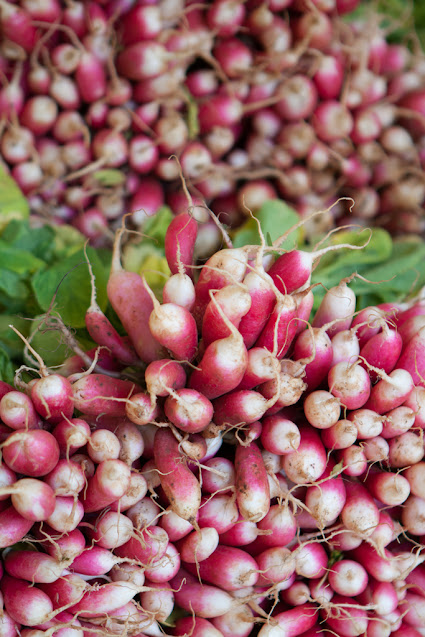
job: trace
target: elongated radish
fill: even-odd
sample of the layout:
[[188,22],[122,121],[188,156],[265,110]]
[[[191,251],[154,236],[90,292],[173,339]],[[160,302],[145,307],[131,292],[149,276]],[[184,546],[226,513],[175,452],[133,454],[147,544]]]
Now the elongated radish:
[[425,340],[425,328],[421,328],[418,332],[404,347],[396,364],[397,368],[405,370],[411,374],[414,384],[420,386],[425,386],[424,382],[425,374],[425,367],[423,363],[423,359]]
[[33,520],[28,520],[18,513],[13,506],[12,506],[0,511],[0,547],[3,548],[11,546],[22,540],[29,531],[33,524]]
[[270,509],[270,490],[264,461],[259,448],[255,442],[252,442],[246,446],[239,445],[236,450],[235,457],[235,476],[236,498],[239,510],[244,519],[253,522],[258,522],[264,518]]
[[305,503],[309,511],[317,523],[318,528],[324,528],[334,522],[341,513],[346,503],[346,491],[344,483],[341,477],[332,475],[334,468],[333,462],[329,464],[326,470],[322,475],[319,485],[308,486],[305,496]]
[[315,625],[317,621],[317,611],[315,606],[310,603],[306,603],[292,609],[281,612],[274,615],[275,625],[264,624],[258,633],[259,637],[296,637],[307,631]]
[[52,514],[55,508],[56,501],[53,489],[45,482],[31,478],[23,478],[16,482],[0,488],[0,493],[4,493],[4,496],[11,495],[12,503],[17,512],[27,520],[38,521],[44,521]]
[[280,359],[286,354],[295,335],[297,330],[297,324],[295,319],[297,318],[298,302],[302,299],[289,295],[281,295],[278,299],[274,308],[258,339],[255,344],[256,347],[264,347],[274,354]]
[[35,626],[44,622],[49,618],[49,614],[53,611],[53,606],[51,600],[43,591],[23,580],[15,578],[9,575],[5,575],[1,580],[0,587],[4,596],[4,602],[6,610],[12,619],[26,626]]
[[43,553],[27,550],[12,550],[5,555],[4,562],[5,568],[8,574],[18,579],[22,579],[34,583],[51,583],[57,580],[61,575],[67,565],[66,561],[59,562],[54,558]]
[[154,446],[154,455],[156,466],[160,473],[161,485],[165,492],[174,512],[191,523],[195,521],[201,498],[201,492],[199,482],[189,469],[184,463],[184,457],[180,451],[178,443],[171,431],[168,429],[158,429],[155,435]]
[[187,213],[183,212],[176,216],[169,224],[165,237],[165,253],[170,271],[174,274],[184,274],[193,278],[193,271],[191,267],[193,264],[193,256],[198,227],[196,220]]
[[326,330],[331,338],[337,333],[350,328],[354,311],[355,311],[356,299],[354,292],[347,286],[347,280],[342,280],[338,285],[328,290],[323,299],[316,313],[312,323],[313,327],[321,327],[337,319],[339,320],[334,323]]
[[176,602],[183,609],[190,612],[194,612],[197,617],[206,618],[206,619],[221,616],[239,603],[227,592],[218,587],[206,584],[201,584],[194,578],[181,569],[178,575],[169,582],[173,588]]
[[226,494],[217,493],[211,497],[202,499],[198,517],[198,523],[201,528],[206,527],[212,527],[216,529],[219,534],[224,533],[233,527],[237,522],[239,515],[238,508],[236,504],[234,496]]
[[75,406],[78,410],[88,415],[96,416],[100,413],[105,413],[112,416],[124,416],[126,404],[124,400],[129,398],[138,391],[138,387],[133,382],[125,380],[113,378],[102,374],[91,374],[74,382],[72,386]]
[[375,411],[379,414],[385,413],[397,407],[402,405],[412,391],[414,383],[411,374],[403,368],[396,367],[389,375],[384,377],[375,385],[372,388],[369,400],[365,403],[364,407]]
[[34,406],[37,411],[43,418],[51,423],[56,424],[60,422],[63,418],[72,418],[74,407],[72,388],[69,380],[58,374],[52,374],[43,377],[36,381],[31,387],[31,396]]
[[3,445],[2,452],[4,461],[12,470],[27,476],[38,477],[45,475],[54,469],[59,459],[59,447],[57,442],[53,435],[46,430],[22,430],[15,432],[9,436]]
[[294,342],[293,355],[293,359],[305,363],[305,373],[304,380],[310,390],[315,389],[326,377],[332,365],[333,353],[331,341],[328,335],[325,331],[318,328],[313,328],[300,333]]
[[128,581],[126,582],[117,581],[104,584],[97,587],[94,586],[84,594],[81,600],[71,607],[70,612],[77,613],[80,618],[86,618],[95,617],[104,614],[110,613],[129,602],[141,589]]
[[112,459],[101,462],[97,467],[94,476],[88,480],[87,488],[84,492],[82,497],[85,512],[99,511],[124,495],[128,488],[130,483],[130,467],[118,459]]

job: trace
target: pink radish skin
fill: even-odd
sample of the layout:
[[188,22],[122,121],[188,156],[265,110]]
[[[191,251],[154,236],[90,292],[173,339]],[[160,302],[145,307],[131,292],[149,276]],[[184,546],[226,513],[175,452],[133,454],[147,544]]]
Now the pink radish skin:
[[236,499],[239,511],[244,519],[253,522],[258,522],[264,518],[270,509],[270,492],[266,468],[259,448],[254,441],[246,446],[238,445],[235,454],[235,477]]
[[327,553],[321,544],[317,543],[296,544],[292,549],[295,560],[295,570],[298,575],[309,579],[313,579],[323,577],[327,569]]
[[174,512],[191,523],[195,522],[201,499],[201,489],[198,481],[187,466],[182,461],[183,456],[180,451],[178,443],[171,431],[168,429],[158,429],[155,435],[154,446],[154,457],[156,466],[160,474],[161,485],[165,492],[172,508]]
[[183,388],[186,383],[186,372],[181,364],[169,359],[165,359],[151,362],[145,370],[145,380],[148,393],[152,396],[165,397],[169,395],[169,389],[178,390]]
[[356,300],[354,292],[347,286],[343,279],[339,285],[329,289],[325,295],[315,315],[312,325],[314,327],[321,327],[338,319],[335,323],[326,330],[330,338],[339,332],[350,328],[352,321],[353,314],[355,311]]
[[48,555],[34,551],[18,550],[12,550],[5,555],[4,562],[5,568],[8,574],[18,579],[22,579],[34,583],[51,583],[57,580],[62,574],[67,564],[58,562],[52,557]]
[[116,557],[111,551],[97,546],[91,546],[75,558],[69,568],[73,572],[79,575],[99,576],[107,573],[112,569],[114,565],[120,562],[120,558]]
[[193,525],[188,522],[173,512],[171,508],[167,508],[163,516],[159,520],[159,526],[167,532],[170,541],[175,542],[187,536],[193,529]]
[[239,330],[244,340],[245,345],[249,349],[254,345],[261,333],[268,320],[276,301],[276,294],[273,288],[273,282],[270,276],[264,270],[262,264],[257,264],[256,269],[248,272],[243,280],[243,282],[251,298],[251,305],[249,310],[242,318],[239,324]]
[[279,367],[278,359],[272,355],[269,351],[258,347],[252,347],[248,352],[248,364],[243,378],[237,389],[240,390],[252,389],[258,385],[276,377]]
[[[48,555],[52,556],[59,562],[62,560],[73,559],[78,555],[82,553],[85,548],[85,538],[81,531],[77,529],[74,530],[61,537],[56,534],[53,530],[47,529],[49,532],[49,538],[47,539],[41,535],[38,539],[42,539],[43,541],[41,545]],[[43,530],[46,530],[47,525],[43,525]]]
[[21,430],[14,433],[8,437],[2,448],[3,459],[12,470],[30,477],[39,477],[48,474],[56,465],[59,459],[59,447],[53,435],[47,431],[41,430]]
[[229,337],[221,339],[212,343],[207,347],[201,360],[198,365],[197,369],[193,371],[189,381],[189,388],[197,390],[211,400],[229,392],[236,388],[240,383],[246,370],[248,362],[248,354],[241,336],[237,330],[232,326],[232,333]]
[[286,580],[295,572],[295,559],[293,553],[285,547],[272,547],[262,552],[256,556],[256,560],[260,573],[258,585],[268,586],[272,583],[277,584]]
[[387,377],[382,379],[375,385],[372,388],[369,400],[365,403],[364,407],[380,414],[383,414],[403,404],[407,399],[413,388],[414,384],[411,374],[404,369],[396,367]]
[[127,516],[115,511],[110,511],[102,513],[96,521],[95,530],[90,534],[92,539],[96,542],[96,546],[105,549],[113,549],[126,543],[131,537],[133,533],[133,523]]
[[16,473],[13,471],[3,463],[0,465],[0,502],[7,500],[9,497],[9,493],[5,492],[1,495],[1,489],[13,486],[12,485],[16,482],[17,478]]
[[425,365],[423,362],[425,354],[425,328],[421,328],[417,334],[405,345],[397,362],[397,368],[405,370],[410,373],[411,376],[415,385],[425,387]]
[[306,388],[306,385],[298,372],[292,373],[288,370],[279,374],[279,381],[275,379],[263,383],[258,387],[258,391],[269,401],[270,405],[265,414],[267,416],[276,414],[283,408],[296,404],[301,397]]
[[225,493],[227,487],[229,492],[230,492],[235,484],[235,469],[234,465],[229,459],[215,455],[213,458],[203,462],[203,467],[201,470],[202,486],[203,492],[212,494],[218,491],[221,493]]
[[[300,334],[294,342],[293,355],[294,360],[302,362],[306,358],[305,373],[304,380],[307,385],[309,390],[312,390],[319,386],[322,381],[326,378],[332,364],[333,354],[331,341],[327,333],[317,328],[310,330],[306,330]],[[313,345],[312,338],[314,338],[314,347]],[[313,358],[313,352],[315,352],[315,356]]]
[[170,543],[169,544],[163,557],[148,564],[145,568],[145,573],[147,580],[157,583],[168,583],[178,572],[180,568],[181,562],[180,554],[174,544]]
[[176,636],[181,636],[183,637],[189,634],[193,637],[223,637],[223,633],[219,630],[215,628],[213,624],[206,619],[194,616],[192,617],[184,617],[180,618],[176,621],[173,633]]
[[91,433],[90,428],[86,421],[76,417],[75,419],[63,420],[55,426],[52,432],[58,443],[61,457],[68,457],[86,444],[90,437]]
[[[130,476],[130,484],[125,494],[120,498],[109,505],[111,511],[118,512],[118,511],[125,512],[140,500],[144,498],[148,490],[147,480],[140,474],[132,472]],[[127,461],[126,464],[130,464]]]
[[305,503],[309,510],[312,516],[316,521],[318,528],[325,528],[334,522],[341,513],[346,503],[346,491],[344,482],[341,476],[332,476],[332,471],[334,467],[333,463],[329,463],[327,468],[321,477],[320,485],[308,486],[305,497]]
[[45,483],[51,487],[55,495],[66,496],[71,496],[78,495],[86,485],[86,479],[82,467],[78,464],[69,460],[62,459],[58,461],[54,469],[48,474],[44,478]]
[[141,589],[130,582],[110,582],[102,585],[97,588],[93,587],[85,593],[80,601],[68,610],[73,614],[77,613],[80,618],[88,618],[112,612],[129,602]]
[[25,581],[6,575],[2,578],[0,586],[4,596],[4,604],[7,612],[11,618],[17,622],[26,626],[35,626],[42,623],[47,620],[49,615],[53,610],[53,606],[51,600],[44,592]]
[[403,405],[396,408],[385,414],[385,418],[383,421],[383,428],[381,434],[383,438],[388,439],[405,433],[413,427],[415,423],[415,412],[409,407]]
[[197,321],[203,317],[205,309],[210,301],[210,290],[219,290],[227,285],[242,281],[245,275],[248,258],[246,251],[242,249],[226,249],[215,253],[204,265],[202,269],[198,280],[195,286],[196,300],[195,307],[193,311]]
[[423,314],[416,316],[412,316],[399,325],[398,332],[402,340],[403,346],[406,346],[409,341],[417,334],[422,327],[425,327],[425,316]]
[[161,622],[165,622],[173,610],[174,608],[174,594],[168,583],[157,583],[149,581],[148,580],[147,585],[151,590],[143,592],[140,595],[141,606],[149,615],[152,614],[156,621]]
[[186,564],[185,568],[195,576],[199,572],[201,579],[226,591],[234,591],[249,586],[254,586],[258,579],[258,565],[254,559],[246,552],[238,548],[219,545],[212,555],[198,564],[199,565]]
[[371,384],[369,376],[366,370],[358,364],[350,364],[346,362],[340,362],[333,366],[328,373],[328,383],[331,393],[340,400],[341,404],[348,409],[358,409],[366,403],[370,395],[371,389]]
[[328,613],[323,612],[323,617],[330,629],[334,631],[342,637],[356,637],[365,634],[369,623],[367,612],[353,604],[350,597],[339,595],[334,595],[331,603],[344,605],[339,612],[332,611]]
[[276,415],[268,416],[262,419],[261,442],[265,450],[278,455],[284,455],[297,450],[299,446],[301,438],[299,430],[296,424],[277,413]]
[[[361,349],[360,354],[370,366],[381,369],[388,374],[393,370],[399,358],[403,344],[402,338],[396,330],[388,328],[386,324],[384,324],[382,331],[371,337]],[[369,370],[372,381],[376,381],[378,377],[377,373],[373,370]]]
[[164,407],[165,414],[170,421],[180,429],[188,433],[196,433],[205,429],[212,421],[214,410],[212,403],[202,394],[192,389],[182,388],[174,392],[165,400]]
[[258,637],[296,637],[301,634],[314,627],[317,621],[317,609],[312,603],[307,603],[296,607],[276,614],[272,617],[278,623],[274,626],[264,624],[258,633]]
[[392,582],[398,579],[400,575],[398,564],[395,560],[391,552],[384,548],[382,555],[379,554],[368,544],[364,542],[357,548],[353,549],[352,554],[355,560],[362,564],[369,574],[376,580],[380,582]]
[[321,438],[323,443],[327,449],[334,450],[348,448],[353,445],[357,438],[357,429],[354,424],[347,419],[342,419],[329,428],[321,431]]
[[223,319],[221,314],[217,307],[218,304],[222,311],[231,323],[238,329],[241,320],[247,313],[251,306],[251,297],[248,292],[238,285],[229,285],[217,291],[214,296],[214,302],[210,301],[205,310],[202,323],[202,336],[203,342],[206,347],[216,340],[230,336],[230,331]]
[[190,312],[183,307],[172,303],[159,304],[154,298],[153,300],[154,308],[149,318],[149,327],[152,335],[160,344],[171,352],[174,357],[180,360],[184,360],[191,361],[196,354],[198,343],[198,334],[195,320]]
[[52,514],[46,520],[49,525],[56,531],[61,533],[65,533],[75,530],[80,523],[84,515],[84,508],[82,504],[79,500],[75,501],[74,497],[56,496],[55,508]]
[[200,562],[209,557],[217,548],[219,541],[219,536],[217,530],[212,527],[204,527],[198,531],[194,531],[190,533],[181,540],[178,545],[178,548],[181,558],[184,562],[193,563]]
[[261,521],[257,523],[257,528],[261,531],[271,531],[271,533],[263,534],[255,541],[255,553],[259,552],[270,547],[287,546],[295,536],[297,531],[297,525],[294,517],[288,507],[275,504],[271,506],[268,513]]
[[79,576],[71,574],[65,574],[53,583],[47,584],[41,584],[37,587],[49,597],[53,605],[53,609],[57,609],[68,604],[76,603],[82,596],[85,590],[87,590],[89,585]]
[[64,418],[72,418],[74,407],[72,387],[69,380],[57,374],[53,374],[39,379],[31,387],[31,396],[35,409],[44,419],[53,424],[56,424]]
[[341,520],[347,529],[364,537],[369,537],[379,522],[379,512],[373,498],[365,488],[359,483],[346,482],[346,502],[341,513]]
[[415,426],[425,429],[425,388],[415,386],[410,393],[406,399],[404,405],[410,408],[414,411],[415,415]]
[[245,520],[240,514],[237,522],[227,531],[219,535],[220,543],[228,546],[241,547],[252,543],[258,536],[258,531],[256,523]]
[[286,354],[296,333],[297,327],[296,321],[298,306],[297,299],[293,296],[288,295],[282,296],[277,301],[275,306],[267,322],[255,344],[256,347],[263,347],[275,354],[279,360]]
[[356,561],[343,559],[332,566],[328,576],[329,583],[335,593],[349,597],[353,597],[361,594],[366,588],[368,584],[368,575],[363,566]]
[[402,475],[409,481],[411,492],[412,494],[421,498],[425,499],[425,462],[419,462],[411,466],[406,468]]
[[94,476],[88,480],[88,484],[83,496],[84,511],[88,513],[101,510],[124,495],[128,488],[130,483],[130,471],[129,466],[117,459],[102,461],[97,467]]
[[91,374],[74,382],[72,386],[74,399],[75,408],[88,415],[95,416],[100,413],[107,414],[111,416],[121,416],[125,415],[126,409],[125,399],[129,398],[140,389],[133,382],[114,378],[101,374]]
[[[363,594],[359,599],[360,603],[367,604],[376,604],[376,613],[379,615],[387,615],[395,611],[398,605],[399,599],[398,601],[396,589],[393,584],[389,582],[379,582],[371,578],[370,578],[368,586]],[[408,581],[410,576],[405,579]]]
[[0,417],[3,423],[13,429],[30,429],[37,428],[40,420],[30,397],[23,393],[18,391],[9,391],[1,398],[0,405]]
[[149,363],[160,358],[164,358],[162,347],[151,334],[149,328],[149,318],[153,308],[153,302],[142,279],[137,273],[127,272],[121,266],[119,255],[121,234],[119,234],[114,245],[111,271],[107,286],[108,299],[118,316],[138,355],[144,362]]
[[31,478],[23,478],[12,484],[1,488],[0,493],[3,491],[6,497],[6,493],[10,494],[13,505],[18,513],[28,520],[37,521],[44,521],[54,512],[56,500],[55,494],[52,488],[45,482]]
[[167,262],[172,274],[185,274],[193,279],[193,272],[191,268],[193,264],[193,256],[198,227],[196,220],[187,213],[183,212],[175,217],[169,224],[165,237],[165,254]]
[[318,434],[314,430],[304,427],[300,427],[301,441],[297,450],[289,454],[282,456],[282,466],[290,480],[298,484],[302,484],[315,481],[322,475],[326,468],[327,461],[326,452]]
[[233,496],[224,494],[217,494],[207,498],[202,498],[198,518],[198,523],[201,528],[208,527],[212,527],[216,529],[219,534],[225,533],[235,525],[238,519],[239,515],[238,509]]
[[22,540],[29,531],[33,525],[33,520],[29,520],[20,515],[12,505],[10,507],[0,511],[0,548],[11,546]]
[[229,593],[215,586],[211,586],[207,584],[201,584],[192,576],[182,569],[178,573],[169,583],[174,590],[175,600],[178,606],[187,611],[192,612],[198,617],[208,619],[220,616],[233,608],[238,603]]
[[397,506],[403,503],[408,497],[410,493],[410,486],[408,480],[401,474],[372,470],[367,477],[365,483],[368,490],[373,497],[388,506]]
[[363,408],[361,409],[357,409],[348,414],[348,419],[354,423],[357,431],[357,439],[361,440],[370,439],[382,434],[383,428],[384,418],[370,409]]
[[145,425],[154,422],[160,415],[160,409],[155,400],[152,403],[152,396],[151,396],[144,392],[140,392],[132,395],[127,401],[125,405],[125,414],[129,420],[137,425]]
[[114,552],[118,556],[122,558],[127,558],[139,561],[143,564],[147,565],[157,560],[160,560],[165,553],[167,549],[169,542],[168,534],[165,530],[157,526],[150,526],[145,530],[141,531],[137,536],[133,537],[124,544],[116,548]]
[[353,444],[353,445],[345,449],[340,450],[335,453],[335,458],[337,462],[342,464],[343,469],[342,470],[344,474],[353,477],[363,476],[368,467],[366,455],[362,446]]
[[260,420],[267,410],[275,402],[274,398],[267,400],[261,393],[251,390],[236,390],[220,397],[214,401],[214,423],[219,426],[225,425],[229,427],[241,423],[250,424]]

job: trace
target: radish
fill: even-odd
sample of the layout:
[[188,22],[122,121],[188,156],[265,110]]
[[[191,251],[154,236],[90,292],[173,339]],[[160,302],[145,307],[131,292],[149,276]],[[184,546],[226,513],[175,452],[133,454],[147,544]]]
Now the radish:
[[264,518],[270,509],[270,493],[266,470],[261,453],[257,445],[252,441],[248,446],[238,446],[235,455],[235,476],[236,498],[239,510],[243,518],[249,521],[258,522]]
[[9,575],[5,575],[1,580],[0,587],[4,596],[4,602],[6,610],[10,617],[19,623],[28,626],[36,626],[48,620],[53,610],[53,606],[49,597],[41,590],[27,582],[21,579],[14,578]]

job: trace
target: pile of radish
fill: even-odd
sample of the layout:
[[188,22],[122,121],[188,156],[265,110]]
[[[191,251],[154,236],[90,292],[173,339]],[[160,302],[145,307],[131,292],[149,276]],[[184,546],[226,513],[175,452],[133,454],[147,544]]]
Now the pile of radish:
[[[425,137],[425,61],[419,47],[390,44],[379,17],[372,13],[350,22],[345,19],[360,0],[215,0],[205,6],[192,0],[74,0],[62,3],[57,0],[0,0],[0,117],[2,121],[0,147],[2,160],[29,199],[32,212],[57,223],[72,223],[96,244],[108,243],[124,212],[134,212],[133,222],[138,228],[166,202],[176,214],[184,210],[185,202],[180,196],[178,166],[170,157],[176,154],[194,198],[205,203],[232,228],[242,222],[247,207],[255,212],[265,200],[278,197],[291,203],[302,216],[328,206],[342,195],[355,196],[356,205],[351,216],[343,204],[334,207],[330,215],[322,217],[320,230],[345,223],[347,217],[365,225],[371,220],[395,232],[423,232]],[[197,211],[213,248],[219,244],[220,234],[201,207]],[[116,171],[100,178],[99,170]],[[306,226],[307,235],[317,230]]]
[[[15,388],[1,383],[0,560],[1,637],[175,636],[198,637],[321,637],[330,632],[341,637],[419,637],[425,634],[425,570],[422,541],[425,536],[425,471],[423,433],[425,423],[425,305],[421,299],[366,308],[357,314],[349,277],[327,293],[314,316],[310,316],[314,292],[309,284],[312,268],[319,255],[262,246],[229,247],[213,254],[200,270],[192,265],[198,224],[185,212],[172,221],[166,235],[166,255],[171,273],[159,302],[141,275],[123,270],[120,263],[120,242],[124,227],[117,234],[108,288],[108,297],[127,335],[120,335],[97,306],[93,276],[93,297],[85,318],[88,331],[100,348],[91,367],[76,373],[73,358],[59,371],[49,369],[27,341],[28,365],[16,371]],[[115,362],[115,371],[108,371],[108,357]]]

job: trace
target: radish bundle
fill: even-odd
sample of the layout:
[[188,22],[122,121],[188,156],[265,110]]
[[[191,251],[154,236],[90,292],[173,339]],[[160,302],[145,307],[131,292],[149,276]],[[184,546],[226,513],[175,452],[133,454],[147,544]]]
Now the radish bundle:
[[354,19],[349,14],[359,6],[359,0],[216,0],[201,6],[192,0],[77,0],[63,4],[58,0],[0,1],[0,150],[3,162],[29,200],[32,213],[42,219],[74,225],[96,245],[107,245],[124,212],[133,211],[133,224],[139,228],[166,203],[175,215],[185,209],[186,201],[179,191],[179,167],[171,156],[177,156],[194,199],[196,219],[202,224],[195,253],[207,256],[219,246],[220,233],[204,208],[205,202],[229,227],[238,227],[246,218],[246,207],[255,213],[266,200],[282,198],[306,218],[312,210],[326,208],[344,194],[356,199],[353,212],[340,202],[329,214],[304,227],[307,237],[349,220],[366,226],[371,220],[395,233],[423,233],[425,130],[424,56],[419,47],[391,43],[381,17],[372,11]]
[[[176,290],[182,283],[183,301],[157,301],[144,279],[118,268],[121,233],[117,233],[114,263],[108,293],[130,336],[119,348],[108,324],[99,320],[93,335],[102,348],[108,337],[112,355],[122,362],[121,372],[98,372],[95,361],[86,371],[65,376],[47,368],[30,343],[26,344],[37,366],[29,370],[31,379],[17,372],[16,389],[3,383],[0,403],[2,460],[0,470],[0,590],[2,635],[85,637],[89,635],[258,637],[320,637],[330,631],[340,637],[405,635],[421,637],[425,624],[425,580],[423,545],[425,534],[424,445],[425,381],[421,373],[423,326],[410,320],[425,315],[423,299],[368,308],[355,316],[348,278],[327,293],[314,317],[302,305],[311,291],[309,278],[284,295],[272,280],[281,258],[276,247],[271,259],[264,244],[224,249],[212,255],[200,270],[192,267],[193,233],[182,233],[180,222],[169,226],[167,241],[170,264],[176,263]],[[148,313],[138,313],[134,293],[138,288],[150,303]],[[347,287],[348,310],[341,315],[341,287]],[[194,303],[187,309],[187,277],[192,284]],[[291,270],[279,280],[283,288],[291,288]],[[123,354],[132,353],[131,366],[123,368]],[[94,302],[86,311],[93,320]],[[253,286],[253,274],[264,286]]]

